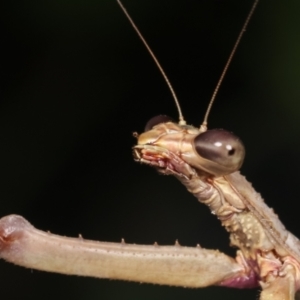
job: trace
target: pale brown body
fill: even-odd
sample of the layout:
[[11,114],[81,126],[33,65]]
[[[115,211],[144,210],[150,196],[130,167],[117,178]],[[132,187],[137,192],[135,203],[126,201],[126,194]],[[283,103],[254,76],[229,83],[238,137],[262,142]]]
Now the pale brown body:
[[[199,169],[195,169],[185,162],[186,150],[192,145],[184,144],[188,139],[189,143],[200,133],[196,129],[171,123],[165,123],[156,126],[139,137],[139,143],[134,149],[134,154],[137,160],[154,166],[162,173],[175,175],[199,200],[209,206],[211,210],[220,220],[230,234],[231,244],[240,249],[237,253],[236,261],[219,252],[198,247],[194,248],[183,247],[178,244],[169,247],[128,245],[123,242],[119,244],[87,241],[81,238],[77,239],[56,236],[36,230],[22,217],[11,215],[0,220],[0,252],[2,258],[22,266],[60,273],[144,282],[190,287],[202,287],[214,284],[238,288],[255,287],[260,284],[263,290],[260,299],[292,299],[299,286],[299,263],[298,256],[299,240],[286,230],[272,210],[267,207],[261,198],[238,172],[216,178]],[[168,149],[170,139],[174,140]],[[176,138],[179,142],[175,143]]]

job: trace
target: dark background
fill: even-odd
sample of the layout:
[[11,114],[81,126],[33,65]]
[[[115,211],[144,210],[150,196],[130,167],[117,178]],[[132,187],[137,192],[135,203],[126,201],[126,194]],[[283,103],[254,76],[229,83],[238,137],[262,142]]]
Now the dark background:
[[[174,178],[158,176],[154,170],[133,162],[131,148],[135,142],[131,132],[141,132],[149,118],[159,114],[167,114],[177,118],[175,106],[166,85],[149,55],[126,19],[115,1],[25,1],[21,3],[7,1],[1,11],[1,50],[1,73],[0,139],[1,175],[0,188],[1,216],[13,213],[22,215],[38,228],[62,235],[77,236],[79,232],[87,239],[119,242],[123,237],[129,243],[152,244],[155,240],[160,244],[173,244],[176,238],[182,245],[194,246],[198,243],[207,248],[219,249],[233,256],[235,251],[228,247],[228,236],[205,206],[199,204]],[[300,107],[299,101],[300,47],[299,1],[261,1],[224,81],[209,119],[209,128],[225,128],[234,132],[242,138],[248,151],[242,171],[279,215],[289,230],[300,236],[298,201],[299,197]],[[252,2],[239,0],[179,1],[123,1],[125,5],[159,59],[177,92],[185,116],[189,123],[199,125],[219,76]],[[212,287],[193,290],[52,274],[17,267],[0,261],[1,298],[6,299],[194,299],[256,299],[259,291],[243,291]]]

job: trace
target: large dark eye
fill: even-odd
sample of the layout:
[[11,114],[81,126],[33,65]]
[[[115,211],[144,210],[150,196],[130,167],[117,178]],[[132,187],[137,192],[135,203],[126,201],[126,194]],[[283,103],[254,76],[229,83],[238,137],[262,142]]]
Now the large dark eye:
[[243,145],[239,138],[232,133],[221,129],[217,129],[213,130],[210,130],[200,134],[194,139],[194,145],[195,149],[200,156],[208,160],[216,163],[221,166],[231,170],[236,170],[240,168],[243,162],[245,154],[245,150]]
[[145,132],[150,130],[155,126],[162,123],[173,122],[173,119],[165,115],[159,115],[150,119],[147,123],[145,127]]

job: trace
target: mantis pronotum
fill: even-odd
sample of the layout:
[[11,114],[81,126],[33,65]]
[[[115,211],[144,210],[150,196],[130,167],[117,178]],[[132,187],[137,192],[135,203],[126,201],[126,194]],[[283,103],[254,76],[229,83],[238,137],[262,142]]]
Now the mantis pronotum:
[[[48,167],[48,173],[51,173],[43,181],[39,181],[37,178],[40,176],[39,171],[44,168],[45,160],[57,161],[57,157],[62,157],[57,155],[58,152],[51,150],[49,155],[42,145],[45,144],[50,147],[47,141],[43,140],[43,135],[49,139],[52,137],[50,133],[55,133],[55,126],[60,126],[65,123],[63,121],[66,118],[72,118],[65,122],[71,124],[69,129],[66,124],[65,135],[66,139],[69,139],[69,143],[82,142],[88,144],[91,148],[99,150],[92,142],[86,143],[94,139],[82,138],[84,130],[87,130],[82,120],[86,114],[84,110],[82,113],[81,108],[69,107],[70,104],[80,100],[76,98],[80,94],[80,98],[86,98],[81,106],[83,110],[85,105],[93,105],[85,102],[88,98],[101,98],[101,96],[94,97],[90,89],[93,83],[87,84],[87,89],[81,94],[81,90],[78,91],[77,77],[72,77],[74,67],[71,65],[77,61],[77,56],[74,55],[70,49],[71,60],[69,51],[62,51],[64,48],[57,51],[67,60],[67,66],[72,66],[70,73],[60,69],[61,65],[60,62],[56,62],[57,69],[49,68],[49,70],[40,73],[42,75],[36,75],[39,70],[31,69],[29,73],[46,79],[44,81],[38,81],[32,90],[27,81],[28,86],[26,86],[20,94],[20,99],[22,94],[21,105],[14,106],[14,103],[11,104],[9,101],[7,107],[4,107],[2,111],[7,112],[10,119],[23,117],[24,119],[20,121],[20,125],[12,126],[19,123],[14,122],[11,125],[5,116],[1,118],[4,124],[9,124],[7,129],[7,125],[5,130],[12,133],[10,135],[12,137],[10,141],[10,153],[4,153],[3,157],[8,158],[10,154],[13,156],[12,162],[19,165],[17,167],[13,163],[10,163],[7,172],[4,171],[7,180],[10,179],[11,183],[5,184],[5,181],[2,181],[4,189],[10,184],[13,187],[1,196],[2,199],[2,212],[3,215],[7,213],[18,213],[23,215],[31,221],[38,228],[50,229],[52,232],[75,236],[78,232],[81,232],[85,238],[101,239],[100,240],[119,241],[122,236],[126,239],[126,242],[136,242],[136,243],[151,244],[156,240],[159,244],[172,244],[177,237],[180,243],[184,245],[194,246],[196,243],[201,243],[204,248],[216,248],[220,246],[215,237],[212,239],[209,237],[213,234],[222,234],[224,230],[218,229],[219,223],[217,222],[208,225],[208,219],[214,222],[207,209],[200,205],[192,197],[187,196],[184,190],[181,186],[177,189],[175,181],[168,178],[161,178],[152,173],[151,170],[135,165],[131,162],[130,152],[127,152],[129,154],[125,157],[126,154],[122,154],[127,151],[123,149],[129,149],[134,142],[129,138],[129,132],[140,128],[141,129],[149,117],[158,113],[166,112],[170,114],[165,108],[162,108],[162,98],[168,98],[167,90],[164,97],[162,94],[164,88],[161,87],[161,91],[155,92],[150,98],[150,88],[152,93],[155,86],[153,80],[143,78],[142,82],[126,83],[123,80],[127,80],[129,75],[136,71],[136,68],[132,66],[132,60],[128,58],[132,48],[135,47],[131,45],[131,48],[123,48],[121,53],[123,61],[124,58],[129,62],[126,65],[126,72],[124,71],[120,77],[122,77],[122,82],[120,84],[125,86],[136,87],[143,84],[143,91],[138,96],[137,102],[129,106],[142,107],[147,115],[140,113],[141,116],[136,116],[136,114],[131,118],[133,120],[127,120],[127,117],[119,113],[115,113],[110,118],[112,122],[117,119],[123,123],[121,127],[128,126],[127,128],[119,128],[119,123],[115,125],[111,124],[106,129],[102,129],[98,125],[99,131],[95,132],[97,135],[96,139],[101,139],[101,147],[103,147],[103,142],[108,146],[104,154],[96,153],[99,158],[96,159],[95,175],[100,169],[103,174],[110,174],[112,168],[114,174],[114,180],[107,176],[109,178],[95,178],[87,173],[86,182],[97,181],[97,186],[100,186],[101,191],[94,194],[92,192],[89,184],[86,184],[86,187],[76,192],[76,177],[69,180],[73,182],[72,187],[64,189],[64,193],[56,188],[53,188],[53,182],[58,185],[65,185],[67,175],[62,171],[62,175],[59,176],[60,179],[55,181],[53,179],[58,171],[56,166]],[[283,212],[281,212],[287,206],[287,202],[293,200],[291,190],[293,187],[292,183],[294,179],[291,172],[292,170],[285,171],[285,173],[289,172],[289,177],[286,184],[281,183],[287,176],[283,176],[282,180],[276,183],[275,180],[282,175],[278,171],[280,168],[280,161],[276,160],[276,166],[274,166],[274,161],[269,158],[269,150],[261,159],[256,157],[253,163],[249,163],[252,158],[249,153],[252,151],[256,154],[262,154],[258,152],[263,152],[266,147],[271,147],[273,152],[281,147],[282,151],[286,150],[286,141],[283,140],[290,135],[291,139],[295,139],[296,135],[289,132],[280,135],[280,130],[283,126],[292,127],[287,129],[293,130],[293,126],[290,126],[283,120],[284,111],[276,115],[276,103],[274,104],[275,96],[278,92],[274,92],[275,95],[270,96],[265,92],[262,94],[262,90],[267,89],[268,84],[263,84],[260,87],[253,87],[253,77],[258,77],[257,73],[260,73],[262,65],[265,64],[266,57],[263,62],[250,69],[255,70],[255,76],[245,76],[245,81],[251,80],[251,89],[254,95],[249,96],[249,92],[240,95],[242,88],[239,85],[244,80],[240,79],[237,84],[237,79],[244,77],[240,73],[245,67],[245,59],[254,61],[253,56],[249,57],[258,47],[260,43],[257,40],[261,36],[259,34],[251,40],[253,27],[257,26],[254,19],[246,38],[244,39],[239,53],[247,53],[247,56],[240,60],[238,56],[235,59],[234,65],[231,67],[230,75],[223,87],[223,94],[228,89],[227,94],[222,96],[222,94],[218,96],[226,99],[226,102],[219,99],[219,104],[215,107],[210,120],[211,127],[223,127],[228,128],[239,134],[244,139],[247,149],[250,149],[246,158],[246,165],[256,164],[256,170],[262,172],[262,165],[267,164],[268,168],[273,168],[276,175],[271,182],[273,190],[276,189],[277,194],[279,192],[279,188],[276,188],[280,185],[280,190],[283,189],[286,191],[279,197],[279,201],[285,202],[281,210],[277,203],[273,203],[273,198],[268,195],[262,189],[262,185],[267,183],[264,175],[263,178],[257,177],[262,175],[253,175],[252,171],[244,170],[250,181],[255,181],[255,186],[263,195],[267,202],[284,218]],[[211,62],[215,64],[220,63],[220,70],[225,58],[233,42],[228,42],[226,50],[221,54],[222,50],[218,47],[222,46],[223,41],[228,39],[225,33],[226,38],[223,38],[223,41],[218,41],[212,44],[215,49],[212,59],[208,58],[206,54],[200,54],[198,48],[196,52],[197,56],[188,62],[186,60],[184,64],[194,64],[202,57],[205,57],[204,62],[206,63],[209,70],[203,71],[203,66],[199,67],[194,66],[193,68],[198,69],[197,76],[194,76],[185,84],[183,81],[189,71],[179,71],[180,84],[181,86],[178,87],[186,90],[185,92],[179,92],[183,95],[184,101],[182,104],[184,106],[184,110],[186,111],[186,103],[189,103],[189,100],[197,100],[197,105],[203,105],[203,108],[191,108],[198,113],[195,116],[192,115],[192,122],[197,123],[206,105],[206,100],[209,96],[211,89],[208,92],[204,92],[204,88],[209,84],[204,81],[204,77],[208,77],[211,73],[214,73],[214,83],[219,73],[211,70]],[[17,275],[15,267],[11,268],[12,276],[10,279],[9,275],[4,268],[9,268],[9,266],[3,265],[2,277],[2,296],[8,295],[19,292],[8,287],[18,287],[21,290],[23,296],[26,291],[32,296],[35,292],[37,298],[41,296],[35,290],[40,283],[37,276],[42,276],[42,278],[55,278],[50,274],[42,274],[36,271],[32,274],[28,270],[20,270],[22,276],[19,281]],[[156,295],[161,295],[165,300],[168,296],[165,296],[165,293],[171,293],[169,288],[149,287],[147,285],[138,286],[133,284],[116,284],[118,285],[119,298],[124,297],[124,291],[120,291],[123,286],[124,290],[128,287],[131,298],[135,296],[132,290],[135,287],[144,291],[142,296],[145,297],[144,292],[149,295],[149,289],[155,289]],[[262,109],[264,111],[264,119],[271,120],[272,116],[281,124],[278,129],[274,128],[275,122],[269,122],[273,124],[267,127],[267,133],[262,135],[265,137],[259,138],[261,132],[256,132],[264,125],[263,121],[259,121],[257,116],[260,112],[260,107],[264,108],[266,104],[261,102],[266,100],[263,97],[269,96],[267,103],[271,103],[274,111],[269,111],[265,113],[265,109]],[[74,163],[77,166],[73,168],[83,170],[85,163],[78,163],[78,156],[91,156],[91,150],[87,150],[81,155],[77,153],[81,150],[80,144],[73,155],[70,147],[66,149],[66,143],[61,146],[66,154],[74,157]],[[101,43],[100,47],[96,44],[96,51],[100,61],[95,72],[103,68],[103,63],[108,57],[99,58],[99,49],[107,47],[108,42],[118,38],[115,38],[115,32],[109,36],[109,39],[100,38],[106,42]],[[86,292],[86,288],[74,287],[73,282],[77,282],[78,279],[62,277],[62,289],[66,290],[66,286],[69,282],[73,285],[70,288],[70,294],[72,290],[81,298],[84,296],[78,292],[80,290]],[[178,48],[178,35],[180,35],[180,30],[183,30],[184,22],[171,33],[176,40],[173,46],[169,44],[167,53],[169,57],[173,54],[176,58],[175,47]],[[197,22],[207,15],[211,19],[211,14],[203,9],[208,7],[199,7],[199,4],[189,4],[189,11],[195,11],[197,9],[197,14],[204,14],[200,16],[198,15],[194,22]],[[46,64],[40,63],[40,57],[34,61],[36,65],[49,67],[50,62],[56,61],[57,57],[55,55],[52,58],[50,54],[50,59],[47,51],[42,51],[49,48],[45,46],[40,49],[45,58]],[[193,41],[198,38],[201,52],[208,42],[207,41],[213,36],[212,28],[209,28],[208,39],[200,38],[199,31],[193,33]],[[189,291],[187,290],[176,289],[176,295],[187,295],[191,299],[193,296],[198,298],[201,293],[206,293],[205,290]],[[57,101],[57,108],[55,108],[63,118],[54,117],[51,111],[51,106],[49,110],[49,105],[51,105],[58,93],[63,100]],[[224,300],[224,294],[233,295],[228,297],[238,297],[239,293],[242,293],[245,298],[249,291],[240,292],[241,291],[225,289],[219,290]],[[59,288],[60,284],[47,282],[45,283],[51,290],[48,295],[49,298],[54,298],[55,290],[57,290],[58,295],[60,292]],[[105,294],[104,284],[109,286],[114,283],[108,283],[107,281],[94,281],[99,295]],[[60,28],[61,33],[57,32],[58,37],[56,41],[62,39],[64,32],[72,40],[73,36],[75,40],[76,33],[67,31],[70,28]],[[254,127],[251,134],[253,136],[253,131],[255,131],[255,138],[252,142],[248,140],[251,136],[244,136],[248,134],[241,130],[250,124]],[[85,210],[92,210],[92,216],[88,217],[87,224],[95,227],[89,232],[84,225]],[[236,88],[239,92],[238,96],[240,103],[238,107],[232,104],[234,102],[227,102],[232,99],[227,99],[232,97],[232,90],[236,94]],[[253,102],[249,106],[256,106],[256,113],[251,116],[250,107],[246,107],[247,101],[255,101],[259,97],[258,105],[254,105]],[[144,174],[138,176],[134,180],[131,179],[124,184],[124,170],[126,170],[126,177],[132,173]],[[21,198],[22,200],[28,198],[30,201],[25,209],[25,205],[21,203],[13,207],[16,198]],[[294,97],[294,93],[291,92],[285,96],[283,102],[278,105],[280,110],[286,103],[284,103]],[[295,159],[297,159],[296,155],[289,154],[287,151],[286,154],[278,157],[279,159],[292,157],[292,167],[296,164]],[[159,45],[154,46],[156,52],[159,51],[161,40],[167,37],[163,36],[159,38],[158,32],[155,32],[154,38],[159,40]],[[195,47],[186,47],[186,39],[182,43],[185,49],[183,53],[192,54]],[[77,88],[74,93],[73,89],[70,90],[64,90],[65,87],[62,86],[67,84],[68,87],[69,80],[74,84],[74,88]],[[280,142],[272,139],[275,134],[270,137],[270,129],[278,132]],[[52,84],[59,86],[55,94],[50,94],[49,101],[44,98],[51,93]],[[95,89],[107,75],[109,68],[106,69],[102,78],[97,78],[97,83],[95,83]],[[124,100],[129,98],[128,92],[129,88],[127,88],[118,95],[119,98],[121,94]],[[107,292],[107,298],[113,299],[113,293],[116,293],[116,289],[112,288]],[[239,30],[240,23],[236,27],[235,31],[230,27],[230,32],[232,32],[232,40],[235,38],[236,32]],[[110,166],[103,165],[103,161],[107,162],[107,154],[114,154],[110,159]],[[32,194],[30,185],[32,181],[36,182],[36,192]],[[185,240],[187,234],[191,234],[191,231],[197,231],[194,237],[191,237],[191,240]],[[226,5],[229,3],[224,3],[222,9],[219,8],[218,18],[222,16]],[[232,22],[237,14],[233,14],[232,10],[228,19],[228,22]],[[228,86],[228,81],[230,81],[230,77],[235,78],[234,87]],[[276,49],[271,49],[277,46],[276,42],[273,43],[266,52],[276,51]],[[177,64],[181,63],[177,57],[175,62],[173,58],[171,62],[175,69]],[[76,68],[79,68],[86,76],[86,69],[79,63]],[[80,200],[74,200],[74,195],[83,191]],[[159,54],[160,59],[165,67],[168,70],[166,66],[168,58],[164,59]],[[55,138],[64,144],[64,135],[59,135]],[[273,13],[266,8],[266,13],[263,18],[264,20]],[[223,28],[224,23],[221,23],[220,35],[224,35],[225,28]],[[104,207],[104,203],[99,201],[100,198],[108,201],[108,207]],[[235,67],[239,69],[239,75],[235,77],[233,71]],[[110,237],[108,235],[108,228],[112,228],[114,236]],[[149,217],[149,222],[152,224],[147,228],[144,219]],[[141,55],[142,47],[139,46],[139,40],[135,46],[139,48],[138,55]],[[218,105],[221,106],[223,116],[219,115],[217,110]],[[290,207],[294,204],[291,203],[288,206],[291,215],[296,210]],[[283,57],[276,58],[276,61],[283,58],[285,61],[290,58],[280,53]],[[117,88],[113,75],[110,76],[109,80],[112,81],[115,88]],[[153,194],[149,195],[149,184],[153,185]],[[65,165],[71,164],[72,157],[61,167],[63,170]],[[288,229],[295,231],[297,227],[292,228],[291,224],[286,224]],[[30,111],[30,119],[34,119],[32,127],[27,116]],[[113,187],[108,189],[107,193],[101,189],[109,185]],[[178,202],[171,193],[180,194]],[[76,132],[80,136],[72,139],[72,132]],[[105,96],[108,100],[117,97],[117,95]],[[122,23],[122,29],[129,27],[125,21]],[[119,72],[121,59],[117,60],[118,68],[116,72]],[[192,91],[191,80],[194,80],[195,91]],[[207,235],[204,228],[210,227],[211,231]],[[120,186],[121,193],[118,195],[115,189]],[[84,279],[82,284],[89,284],[90,280]],[[277,88],[276,84],[269,83],[269,87]],[[19,175],[13,178],[8,171]],[[97,11],[97,22],[102,22]],[[145,103],[149,103],[150,100],[152,101],[150,106],[145,108]],[[166,8],[166,14],[171,15],[169,11],[171,7]],[[98,114],[100,117],[104,118],[100,108]],[[253,147],[253,144],[259,143],[260,146],[258,150],[257,147]],[[216,55],[223,55],[224,59],[216,58]],[[274,72],[267,72],[264,75],[271,76]],[[26,164],[23,169],[16,169],[22,167],[22,163],[24,164],[28,162],[28,166]],[[86,45],[85,38],[82,37],[82,44]],[[285,217],[285,221],[288,221],[294,217]],[[224,242],[228,242],[227,236],[224,234]],[[240,15],[240,11],[238,14],[241,21],[245,17]],[[64,224],[63,229],[58,228],[59,224]],[[48,90],[43,85],[49,82]],[[165,101],[166,105],[170,106],[170,100]],[[92,110],[89,118],[97,115],[97,113],[92,114]],[[247,118],[246,125],[243,125],[243,119]],[[77,224],[73,229],[70,229],[71,224]],[[293,7],[289,15],[297,10]],[[74,171],[70,166],[65,169],[70,169],[72,174]],[[43,93],[40,93],[41,85],[44,88]],[[233,111],[236,108],[240,115],[236,116],[237,113]],[[285,164],[291,164],[291,160],[285,161]],[[285,44],[284,48],[294,49]],[[265,49],[260,49],[259,54],[261,60],[262,55],[260,52]],[[134,227],[139,226],[139,231],[135,231]],[[117,46],[114,44],[112,48],[116,51]],[[139,75],[135,77],[135,81],[142,76]],[[128,32],[131,32],[129,35],[133,35],[130,28],[128,28]],[[211,20],[211,24],[215,24],[216,20]],[[113,60],[116,60],[116,55],[112,55]],[[33,109],[40,109],[35,114]],[[24,174],[22,181],[19,174]],[[45,106],[41,106],[41,98]],[[27,97],[29,100],[25,102],[24,97]],[[68,103],[64,105],[67,107],[63,108],[61,104]],[[278,9],[284,15],[284,10]],[[150,18],[150,23],[153,23],[153,18]],[[273,27],[271,32],[277,32]],[[41,132],[36,127],[42,127]],[[119,161],[124,155],[124,161]],[[143,213],[144,212],[150,215],[147,217]],[[259,11],[263,9],[261,3]],[[53,78],[49,74],[52,70]],[[200,80],[197,76],[204,76]],[[30,154],[26,156],[26,149]],[[87,55],[84,49],[82,54]],[[177,88],[178,84],[172,81]],[[123,103],[123,112],[124,112],[125,103]],[[116,145],[113,144],[115,139],[117,141]],[[155,105],[155,100],[157,99],[158,104]],[[169,295],[170,298],[174,299],[174,296]],[[164,15],[164,20],[169,17]],[[153,72],[158,77],[155,69]],[[20,195],[15,190],[20,190]],[[105,83],[100,89],[104,89]],[[275,174],[269,174],[268,178]],[[138,199],[137,202],[129,202]],[[7,209],[4,205],[10,205]],[[290,119],[294,116],[289,114]],[[248,7],[244,9],[247,10],[249,5],[244,5]],[[189,94],[186,96],[186,91],[188,91]],[[48,187],[44,188],[47,182]],[[29,283],[32,282],[32,289]],[[150,24],[146,27],[154,26]],[[44,27],[50,31],[46,25]],[[118,44],[118,48],[123,46]],[[182,54],[177,54],[181,58]],[[26,177],[30,179],[26,182]],[[132,192],[128,190],[132,187]],[[110,205],[114,200],[118,200]],[[253,294],[249,299],[253,299]],[[47,217],[48,212],[51,216]],[[89,296],[85,295],[86,300]],[[41,38],[41,44],[44,45]],[[125,39],[120,40],[123,43]],[[110,92],[112,93],[116,91],[112,90]],[[146,97],[146,100],[143,100],[143,97]],[[32,148],[26,145],[32,145]],[[79,208],[76,215],[76,209]],[[279,28],[283,25],[280,23]],[[151,46],[153,43],[150,39]],[[33,79],[29,76],[30,81]],[[19,51],[20,47],[16,47]],[[144,72],[145,66],[142,68]],[[60,76],[63,72],[64,76]],[[243,109],[246,110],[245,115]],[[298,152],[294,149],[294,153]],[[91,199],[90,203],[87,199]],[[69,14],[66,13],[66,18]],[[27,35],[30,34],[27,30]],[[30,36],[35,39],[35,36]],[[21,55],[24,55],[24,50]],[[280,96],[283,99],[284,95]],[[191,112],[186,112],[187,115]],[[119,183],[117,178],[120,178]],[[158,186],[162,181],[161,186]],[[179,12],[182,8],[178,9]],[[129,68],[132,67],[133,71]],[[151,214],[150,210],[153,209]],[[196,7],[190,7],[192,5]],[[120,19],[124,19],[120,16]],[[142,26],[144,32],[144,26]],[[130,40],[130,43],[134,42]],[[250,47],[254,47],[250,50]],[[7,143],[3,147],[8,145]],[[16,149],[14,153],[13,149]],[[281,154],[281,151],[277,150]],[[116,165],[113,165],[115,161]],[[187,210],[183,212],[183,209]],[[75,217],[72,219],[72,215]],[[43,126],[47,127],[44,129]],[[156,19],[155,22],[158,23]],[[85,82],[83,78],[82,81]],[[45,297],[44,293],[42,295]]]

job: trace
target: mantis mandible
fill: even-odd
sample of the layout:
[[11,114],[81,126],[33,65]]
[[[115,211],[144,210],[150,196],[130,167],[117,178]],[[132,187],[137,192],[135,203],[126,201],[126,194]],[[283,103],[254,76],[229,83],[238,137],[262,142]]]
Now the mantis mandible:
[[[184,240],[179,236],[178,236],[179,234],[175,232],[176,230],[174,229],[174,235],[175,235],[174,239],[171,240],[167,242],[166,243],[170,244],[174,242],[175,238],[179,238],[179,242],[184,245],[186,244]],[[131,237],[131,239],[125,231],[120,237],[124,236],[125,237],[127,242],[134,242],[137,240],[133,238],[135,237]],[[143,242],[141,243],[150,243],[157,239],[159,244],[164,242],[161,241],[161,239],[154,236],[152,239],[146,242],[141,241]],[[200,239],[196,241],[199,242],[203,245],[201,246],[203,246],[207,248],[211,248],[212,247],[208,247],[203,241],[202,243],[202,238],[201,239],[199,238]],[[78,227],[76,230],[77,233],[81,229],[79,224]],[[28,217],[31,221],[32,219],[33,224],[37,224],[36,223],[32,218]],[[58,231],[54,228],[53,230],[51,227],[51,231],[56,232]],[[202,207],[198,209],[200,210],[203,209],[205,212],[206,213],[208,212],[202,208]],[[165,181],[169,180],[170,179],[163,178]],[[197,219],[196,218],[195,222],[201,221]],[[140,197],[147,196],[145,195],[140,195]],[[184,203],[189,201],[190,200],[185,200]],[[157,218],[155,215],[155,220],[158,219],[158,215]],[[101,229],[96,228],[95,231],[99,230]],[[200,204],[196,203],[195,203],[195,208],[197,204],[198,205]],[[160,112],[160,110],[157,109],[155,110]],[[201,237],[200,233],[197,234]],[[151,116],[151,113],[149,113],[149,116]],[[139,169],[137,165],[136,169]],[[75,204],[76,206],[78,205],[79,207],[79,204]],[[84,237],[85,237],[84,231],[83,233]],[[222,290],[222,293],[224,293],[224,290]],[[225,127],[222,123],[221,126],[223,126]],[[162,180],[162,178],[160,178],[158,179],[161,180]],[[60,213],[58,209],[58,214]],[[134,126],[133,129],[136,129]],[[75,232],[72,234],[75,235]],[[152,177],[151,175],[151,179],[152,181]],[[50,227],[50,225],[46,227]],[[104,238],[102,237],[102,239],[106,239]],[[205,240],[206,239],[203,239],[204,242]],[[149,174],[153,175],[152,173]],[[162,203],[159,204],[163,205]],[[172,183],[174,183],[173,180]],[[155,189],[154,186],[153,189]],[[141,209],[137,210],[140,211],[140,210]],[[138,223],[138,221],[135,222]],[[114,239],[117,240],[117,238]],[[239,134],[241,135],[240,132]],[[125,214],[127,213],[126,211]],[[65,233],[64,230],[63,232]],[[50,203],[49,205],[51,205]],[[99,226],[101,226],[100,224]],[[91,238],[90,236],[89,238]],[[237,292],[236,290],[235,292]],[[169,210],[168,211],[169,213]],[[100,217],[101,219],[101,216]],[[195,243],[196,245],[196,242]]]

